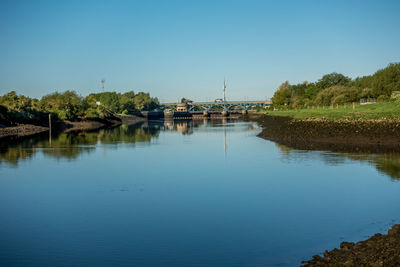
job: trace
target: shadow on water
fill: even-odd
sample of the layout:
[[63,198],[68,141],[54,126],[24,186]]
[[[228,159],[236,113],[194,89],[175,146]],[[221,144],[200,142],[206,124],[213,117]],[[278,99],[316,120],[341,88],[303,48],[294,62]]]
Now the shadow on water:
[[[148,121],[131,124],[124,124],[115,128],[102,129],[95,131],[89,131],[69,132],[57,134],[51,137],[51,144],[47,133],[23,138],[7,138],[1,139],[0,146],[0,164],[5,163],[17,166],[19,161],[28,159],[34,156],[37,152],[41,152],[45,156],[60,159],[75,160],[83,153],[90,153],[94,151],[98,145],[108,145],[112,148],[118,149],[118,144],[130,145],[134,146],[138,143],[145,145],[150,145],[152,139],[158,137],[161,131],[179,132],[183,135],[192,135],[195,128],[200,131],[202,127],[208,130],[222,128],[223,126],[236,121],[223,119],[209,120],[184,120]],[[254,129],[255,126],[245,126]],[[232,126],[232,130],[235,130]]]
[[374,153],[360,152],[360,149],[357,148],[352,151],[347,148],[344,152],[337,149],[330,151],[318,150],[314,148],[309,150],[293,148],[279,143],[275,143],[280,150],[284,160],[287,161],[297,161],[312,157],[317,157],[321,159],[328,165],[340,165],[349,160],[364,162],[374,166],[378,172],[388,176],[394,181],[400,181],[400,152],[394,151],[389,151],[386,149],[383,151],[378,151],[374,150]]

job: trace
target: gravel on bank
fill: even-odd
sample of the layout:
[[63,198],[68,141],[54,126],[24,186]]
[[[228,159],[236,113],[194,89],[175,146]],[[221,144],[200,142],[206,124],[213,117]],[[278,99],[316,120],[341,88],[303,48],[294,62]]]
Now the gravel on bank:
[[32,135],[42,133],[47,131],[50,130],[46,127],[39,126],[27,124],[19,124],[21,125],[10,127],[1,127],[0,130],[0,138],[6,137],[15,136],[19,137]]

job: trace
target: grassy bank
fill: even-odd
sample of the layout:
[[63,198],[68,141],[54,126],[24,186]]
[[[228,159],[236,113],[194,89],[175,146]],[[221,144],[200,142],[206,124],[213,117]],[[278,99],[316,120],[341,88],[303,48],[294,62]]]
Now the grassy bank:
[[270,115],[275,116],[287,116],[296,119],[321,118],[334,120],[341,119],[383,119],[400,120],[400,102],[394,102],[392,103],[381,103],[362,105],[355,105],[355,109],[351,104],[343,105],[336,107],[325,107],[301,109],[291,109],[271,111],[262,111],[261,113]]

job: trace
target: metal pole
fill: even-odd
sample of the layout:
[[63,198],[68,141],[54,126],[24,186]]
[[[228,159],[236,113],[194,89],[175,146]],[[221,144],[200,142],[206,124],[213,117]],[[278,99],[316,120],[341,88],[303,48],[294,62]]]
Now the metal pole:
[[49,112],[49,142],[51,146],[52,140],[51,136],[52,134],[52,126],[51,115]]

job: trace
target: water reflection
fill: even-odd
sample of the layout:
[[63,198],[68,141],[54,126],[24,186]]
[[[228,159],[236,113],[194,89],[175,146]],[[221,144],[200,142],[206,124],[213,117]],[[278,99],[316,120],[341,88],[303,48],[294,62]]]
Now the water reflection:
[[303,150],[295,149],[282,144],[276,143],[276,145],[281,152],[282,160],[288,162],[297,162],[310,159],[311,158],[318,158],[328,165],[334,166],[335,165],[341,165],[350,160],[364,162],[374,166],[376,170],[383,174],[389,176],[393,180],[400,181],[400,152],[365,153],[355,152],[352,153],[348,151],[344,152],[338,152]]
[[80,154],[92,152],[98,144],[112,144],[117,145],[120,143],[133,145],[138,142],[145,143],[149,143],[152,138],[157,137],[161,129],[161,125],[157,124],[148,124],[140,123],[133,125],[121,125],[120,127],[89,132],[71,132],[63,133],[53,136],[51,142],[47,135],[40,135],[29,138],[17,138],[3,139],[0,144],[0,163],[8,163],[13,165],[17,165],[19,160],[31,158],[36,152],[41,151],[46,156],[57,158],[63,158],[71,160],[76,159]]
[[[30,266],[56,265],[61,262],[69,266],[79,265],[100,266],[120,259],[116,265],[137,266],[193,266],[298,266],[300,262],[326,249],[332,249],[342,241],[358,241],[373,233],[387,231],[387,222],[399,222],[400,183],[392,183],[377,172],[375,168],[397,178],[399,162],[396,154],[349,153],[303,150],[297,150],[255,137],[260,128],[254,123],[225,120],[201,120],[190,121],[181,120],[148,122],[92,132],[54,134],[51,146],[47,135],[17,140],[0,140],[0,211],[4,219],[0,220],[0,234],[5,242],[0,242],[0,266],[11,266],[23,263]],[[224,158],[224,148],[229,154]]]
[[[2,139],[0,145],[0,164],[5,163],[16,166],[20,160],[26,160],[32,158],[37,152],[41,152],[45,156],[59,159],[76,160],[81,154],[94,152],[98,145],[106,145],[112,149],[117,149],[120,143],[122,144],[134,147],[138,142],[142,145],[150,145],[152,139],[156,139],[159,135],[161,131],[170,132],[177,132],[183,135],[190,135],[197,131],[205,131],[209,132],[216,131],[223,131],[225,156],[227,151],[227,142],[226,135],[227,131],[254,131],[257,127],[257,125],[249,123],[238,124],[239,121],[222,119],[212,120],[204,119],[206,120],[177,120],[151,121],[128,125],[122,125],[118,127],[110,129],[102,129],[97,131],[87,132],[71,132],[54,135],[51,142],[46,134],[27,138],[18,138]],[[352,152],[347,150],[341,153],[337,149],[332,152],[328,150],[317,151],[294,148],[281,144],[275,143],[281,152],[282,157],[282,161],[291,162],[305,162],[311,158],[318,159],[329,165],[340,165],[350,160],[355,161],[366,162],[372,165],[380,172],[395,180],[400,180],[400,152],[365,153],[358,150]]]
[[97,131],[85,132],[70,132],[53,135],[51,139],[45,134],[27,138],[16,138],[2,139],[0,143],[0,163],[6,163],[17,166],[19,160],[25,160],[31,158],[39,151],[45,156],[61,159],[76,160],[81,153],[90,153],[95,150],[97,145],[113,145],[109,148],[117,148],[119,144],[129,145],[134,146],[138,143],[149,145],[152,139],[159,136],[160,131],[167,131],[178,132],[184,135],[192,135],[195,128],[198,131],[206,130],[206,131],[223,129],[225,132],[228,127],[231,131],[240,130],[254,130],[257,126],[249,123],[243,124],[243,127],[230,127],[237,121],[231,120],[222,120],[174,120],[141,122],[136,124],[124,125],[114,128],[102,129]]

